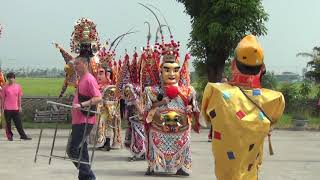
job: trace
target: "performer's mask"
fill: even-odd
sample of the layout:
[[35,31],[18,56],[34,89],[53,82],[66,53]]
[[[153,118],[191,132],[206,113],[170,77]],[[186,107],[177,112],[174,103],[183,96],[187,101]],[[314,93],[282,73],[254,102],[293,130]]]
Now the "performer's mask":
[[265,72],[265,67],[263,63],[263,50],[254,35],[248,35],[241,40],[238,45],[235,51],[235,57],[231,64],[232,76],[230,83],[234,85],[250,88],[261,88],[260,82],[261,84],[261,77]]
[[111,86],[109,87],[105,90],[103,95],[104,97],[104,99],[109,100],[115,99],[114,98],[116,94],[116,87],[115,86]]
[[104,68],[99,68],[98,71],[97,77],[97,81],[99,84],[105,82],[106,80],[106,74]]
[[179,70],[180,68],[179,64],[175,62],[166,62],[162,64],[161,69],[161,76],[163,81],[165,85],[172,85],[177,84],[180,78]]
[[132,98],[133,94],[131,88],[129,86],[125,86],[124,91],[124,96],[127,100],[128,99]]

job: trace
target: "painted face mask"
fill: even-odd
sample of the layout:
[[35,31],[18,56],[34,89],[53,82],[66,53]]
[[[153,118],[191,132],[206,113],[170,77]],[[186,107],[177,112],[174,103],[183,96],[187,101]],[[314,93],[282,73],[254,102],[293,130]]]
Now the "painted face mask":
[[180,68],[179,64],[174,62],[175,63],[164,63],[161,68],[161,73],[162,79],[165,85],[172,85],[177,84],[180,78],[179,70]]
[[132,98],[132,94],[131,90],[129,86],[126,86],[124,89],[124,95],[125,99],[129,99]]
[[105,70],[103,68],[99,68],[98,70],[97,79],[98,84],[100,84],[106,81],[106,77]]

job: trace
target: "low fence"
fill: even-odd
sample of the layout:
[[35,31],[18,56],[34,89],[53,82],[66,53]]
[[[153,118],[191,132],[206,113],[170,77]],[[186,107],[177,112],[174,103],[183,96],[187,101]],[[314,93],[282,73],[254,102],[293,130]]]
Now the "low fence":
[[[24,121],[33,121],[36,110],[36,109],[42,111],[46,110],[50,110],[50,106],[46,104],[46,101],[53,101],[71,105],[72,104],[72,100],[71,98],[63,97],[64,98],[41,96],[27,96],[22,98],[22,107],[23,111],[22,113],[22,117]],[[313,116],[320,116],[320,111],[318,107],[317,106],[318,101],[319,100],[316,99],[312,100],[308,100],[308,101],[304,103],[311,112]],[[70,120],[70,116],[68,119]]]
[[72,99],[71,99],[64,97],[60,98],[56,97],[40,96],[25,96],[27,97],[22,97],[22,117],[24,121],[28,121],[29,122],[33,121],[35,114],[36,110],[41,111],[50,110],[51,106],[46,103],[48,101],[53,101],[62,103],[67,104],[72,104]]

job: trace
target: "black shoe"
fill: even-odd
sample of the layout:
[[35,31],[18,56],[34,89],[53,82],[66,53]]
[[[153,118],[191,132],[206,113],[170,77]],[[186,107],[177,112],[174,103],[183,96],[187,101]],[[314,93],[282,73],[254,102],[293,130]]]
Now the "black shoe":
[[9,140],[7,141],[13,141],[13,138],[11,137],[7,139]]
[[33,138],[29,137],[25,136],[27,137],[22,137],[19,139],[24,140],[33,140],[31,139]]
[[189,173],[186,172],[180,168],[176,173],[176,175],[185,176],[189,176]]
[[149,176],[154,175],[154,171],[152,170],[151,172],[150,167],[148,167],[147,172],[146,170],[145,175]]
[[138,159],[141,160],[145,160],[145,158],[146,160],[145,155],[143,155]]
[[104,150],[106,151],[110,151],[111,149],[111,142],[110,144],[111,139],[110,138],[106,138],[106,141],[103,147]]
[[107,147],[103,147],[102,150],[105,151],[110,151],[111,149],[111,147],[105,146]]
[[133,156],[134,157],[130,157],[127,159],[131,162],[138,160]]

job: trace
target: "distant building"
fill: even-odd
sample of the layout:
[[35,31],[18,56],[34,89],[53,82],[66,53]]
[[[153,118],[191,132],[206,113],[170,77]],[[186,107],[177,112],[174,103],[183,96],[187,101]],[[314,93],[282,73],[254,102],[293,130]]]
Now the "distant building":
[[276,79],[281,82],[289,82],[289,83],[302,81],[302,76],[299,75],[299,74],[291,72],[282,72],[281,74],[275,75]]

